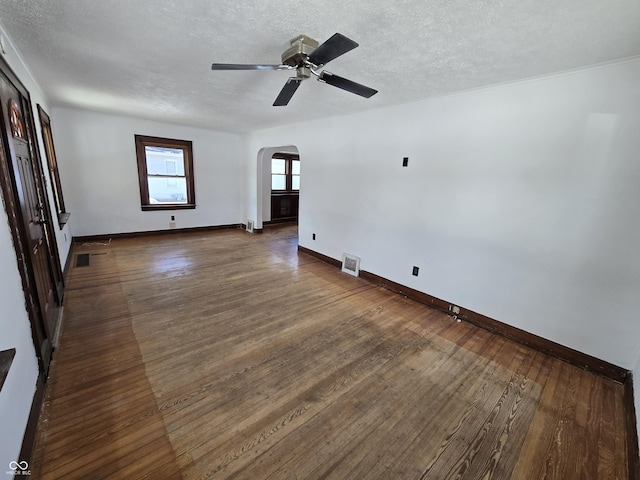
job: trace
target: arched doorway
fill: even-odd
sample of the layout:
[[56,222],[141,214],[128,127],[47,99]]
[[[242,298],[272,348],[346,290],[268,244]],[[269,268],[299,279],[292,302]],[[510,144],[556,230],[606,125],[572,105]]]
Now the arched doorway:
[[300,155],[297,147],[293,145],[284,145],[286,146],[269,147],[265,147],[259,150],[257,157],[257,171],[256,220],[254,226],[255,229],[262,229],[265,221],[271,220],[271,203],[272,181],[272,174],[271,169],[272,159],[275,154],[296,155]]

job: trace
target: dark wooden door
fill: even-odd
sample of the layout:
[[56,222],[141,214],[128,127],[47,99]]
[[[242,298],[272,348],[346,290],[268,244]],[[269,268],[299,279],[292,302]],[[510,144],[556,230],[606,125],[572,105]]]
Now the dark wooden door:
[[[44,185],[33,155],[35,137],[30,115],[28,100],[8,77],[3,73],[0,77],[0,102],[2,111],[3,169],[3,189],[10,188],[10,192],[4,192],[5,204],[13,232],[19,268],[23,278],[23,285],[33,328],[34,339],[45,372],[48,368],[51,350],[51,340],[55,332],[57,318],[55,284],[51,254],[45,234],[44,224],[48,221]],[[7,201],[8,193],[13,197]]]

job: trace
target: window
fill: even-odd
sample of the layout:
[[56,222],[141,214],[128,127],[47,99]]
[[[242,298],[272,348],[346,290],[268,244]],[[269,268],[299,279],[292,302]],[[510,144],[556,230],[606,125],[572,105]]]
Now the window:
[[57,164],[57,160],[54,147],[50,118],[39,104],[38,109],[45,151],[54,199],[59,227],[61,230],[67,222],[70,214],[66,212],[65,207],[60,177]]
[[298,192],[300,188],[300,161],[298,155],[277,154],[272,157],[271,176],[272,174],[272,191],[289,192]]
[[194,178],[193,171],[192,141],[188,141],[138,135],[135,135],[135,139],[138,168],[142,210],[181,209],[195,208]]

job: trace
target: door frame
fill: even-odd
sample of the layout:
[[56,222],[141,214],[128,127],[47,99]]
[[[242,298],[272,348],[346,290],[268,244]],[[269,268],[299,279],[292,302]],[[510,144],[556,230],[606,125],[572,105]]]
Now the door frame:
[[[18,270],[20,274],[27,312],[31,326],[31,331],[40,373],[46,379],[53,347],[45,326],[45,320],[40,310],[33,263],[30,258],[27,234],[19,201],[18,188],[12,160],[14,155],[9,139],[10,127],[5,124],[4,118],[0,114],[0,184],[13,242]],[[51,240],[55,244],[55,235],[48,227],[52,226],[50,205],[43,178],[31,100],[29,92],[3,58],[0,58],[0,72],[20,93],[25,125],[33,168],[35,185],[40,195],[48,223],[43,230],[49,266],[60,259],[54,257],[58,252],[56,245],[51,245]],[[56,303],[60,307],[62,300],[61,294],[56,296]],[[53,277],[54,295],[56,295],[55,280]]]

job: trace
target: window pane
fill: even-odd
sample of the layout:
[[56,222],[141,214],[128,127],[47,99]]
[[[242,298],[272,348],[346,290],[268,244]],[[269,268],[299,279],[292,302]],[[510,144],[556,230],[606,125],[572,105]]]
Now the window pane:
[[292,178],[292,189],[295,190],[299,190],[300,188],[300,176],[298,175],[293,175]]
[[292,160],[292,174],[295,175],[299,175],[300,173],[300,161],[298,160]]
[[284,175],[272,175],[272,190],[282,190],[286,189],[286,176]]
[[145,151],[147,167],[147,174],[170,175],[185,176],[184,161],[184,152],[180,149],[174,149],[150,146],[145,146]]
[[275,174],[284,174],[285,172],[285,160],[283,159],[272,158],[272,173]]
[[[149,203],[152,204],[175,203],[187,203],[187,191],[186,178],[179,178],[168,179],[165,177],[148,177],[149,197]],[[172,186],[171,184],[175,182]]]

